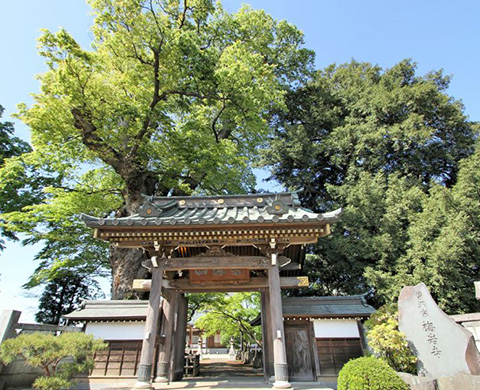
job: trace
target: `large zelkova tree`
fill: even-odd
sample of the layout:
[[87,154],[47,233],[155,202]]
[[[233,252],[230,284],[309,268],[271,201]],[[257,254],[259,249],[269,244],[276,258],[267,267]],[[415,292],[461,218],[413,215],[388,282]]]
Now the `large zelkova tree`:
[[[93,243],[78,217],[83,212],[99,216],[112,214],[120,217],[135,214],[145,195],[243,192],[253,189],[255,181],[251,169],[258,147],[264,144],[269,134],[269,112],[284,107],[284,91],[311,71],[313,54],[302,48],[303,39],[301,31],[284,21],[277,21],[263,11],[244,7],[234,14],[225,13],[220,4],[209,0],[89,0],[94,16],[92,48],[82,48],[67,31],[44,31],[39,40],[39,50],[50,69],[40,76],[41,88],[31,108],[23,105],[18,116],[31,128],[34,151],[27,157],[31,164],[51,172],[61,183],[47,189],[48,200],[41,204],[8,216],[10,228],[30,232],[32,240],[47,241],[53,249],[66,238],[72,242],[71,252],[75,251],[75,240],[90,253],[85,260],[81,250],[67,256],[61,250],[60,263],[73,267],[88,264],[97,270],[104,263],[106,246]],[[133,278],[142,276],[140,251],[110,248],[109,264],[113,279],[113,298],[122,298],[129,294]],[[56,267],[56,259],[44,259],[43,271]]]
[[[312,282],[312,292],[316,294],[349,294],[368,293],[375,304],[394,301],[403,285],[424,281],[443,308],[451,312],[478,309],[478,302],[474,301],[473,279],[480,266],[478,251],[478,219],[468,210],[475,202],[474,193],[470,190],[468,200],[457,194],[464,193],[464,181],[473,180],[466,163],[474,152],[479,126],[469,121],[461,103],[447,94],[449,78],[440,72],[432,72],[422,77],[416,74],[416,64],[405,60],[386,70],[367,63],[353,62],[338,66],[333,65],[315,74],[310,81],[287,96],[288,111],[279,112],[273,123],[276,135],[264,158],[266,164],[270,165],[273,177],[291,189],[301,189],[300,196],[304,205],[318,211],[325,211],[339,206],[344,208],[342,220],[334,226],[331,235],[322,239],[307,257],[305,269]],[[464,199],[454,206],[447,206],[448,196]]]

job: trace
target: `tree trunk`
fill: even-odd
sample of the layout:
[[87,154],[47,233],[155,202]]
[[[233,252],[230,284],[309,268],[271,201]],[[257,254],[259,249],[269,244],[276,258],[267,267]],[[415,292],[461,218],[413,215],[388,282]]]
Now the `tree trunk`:
[[[146,298],[144,296],[140,296],[132,290],[133,279],[145,279],[149,273],[140,263],[148,258],[142,249],[131,249],[119,248],[112,245],[110,248],[110,261],[112,276],[112,299]],[[125,181],[127,189],[123,195],[125,200],[125,206],[117,212],[117,217],[126,217],[138,213],[139,206],[143,203],[142,194],[150,196],[155,194],[158,184],[158,176],[150,172],[130,172],[128,177]],[[165,195],[164,190],[158,195]]]
[[143,279],[147,278],[148,271],[140,263],[148,258],[142,250],[134,249],[129,249],[119,248],[112,245],[110,248],[110,259],[112,275],[112,299],[119,299],[144,298],[135,294],[132,289],[133,281],[135,279]]
[[[112,276],[112,299],[146,298],[132,291],[133,279],[146,279],[148,272],[142,267],[141,262],[148,257],[141,249],[123,249],[112,246],[110,248],[110,261]],[[151,195],[166,196],[171,190],[163,186],[158,175],[152,172],[135,170],[130,168],[136,164],[126,163],[126,165],[123,177],[126,185],[126,189],[123,194],[125,204],[117,213],[117,217],[127,217],[138,213],[138,209],[143,203],[142,195],[153,196]],[[193,189],[199,183],[190,183]],[[184,192],[176,192],[177,195]]]

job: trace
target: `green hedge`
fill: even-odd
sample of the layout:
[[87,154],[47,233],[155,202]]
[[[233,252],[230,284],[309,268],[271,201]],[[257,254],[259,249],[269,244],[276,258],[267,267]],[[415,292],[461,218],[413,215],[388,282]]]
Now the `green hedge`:
[[338,390],[409,390],[409,387],[385,361],[372,357],[362,357],[350,361],[343,367],[339,374],[338,381]]

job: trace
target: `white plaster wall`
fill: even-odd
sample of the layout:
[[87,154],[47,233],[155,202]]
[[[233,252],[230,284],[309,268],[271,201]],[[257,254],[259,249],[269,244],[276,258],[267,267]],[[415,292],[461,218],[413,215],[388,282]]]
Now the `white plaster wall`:
[[314,320],[314,332],[316,338],[341,338],[360,337],[358,329],[356,320],[346,320],[336,319],[332,320],[328,319],[320,319],[318,320]]
[[93,336],[107,340],[142,340],[144,335],[145,321],[140,321],[138,322],[100,322],[88,323],[86,327],[85,333],[95,335]]

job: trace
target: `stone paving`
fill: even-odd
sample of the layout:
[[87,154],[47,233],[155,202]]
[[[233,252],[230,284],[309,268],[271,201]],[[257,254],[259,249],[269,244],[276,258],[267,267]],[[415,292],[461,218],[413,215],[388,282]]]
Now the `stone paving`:
[[[273,384],[265,384],[263,381],[232,378],[223,380],[207,380],[203,379],[191,380],[183,380],[178,382],[174,382],[170,384],[153,384],[155,390],[178,390],[182,389],[215,390],[221,390],[226,389],[230,390],[263,389],[271,389]],[[98,379],[94,380],[90,380],[89,383],[78,383],[75,389],[82,390],[124,390],[133,388],[136,379],[122,379],[118,380],[114,379]],[[293,389],[302,390],[332,390],[334,387],[325,387],[326,384],[314,382],[296,382],[291,384]],[[327,384],[329,386],[333,384]]]
[[[271,389],[273,384],[264,382],[262,370],[242,365],[237,362],[233,362],[217,361],[213,359],[209,361],[202,361],[200,372],[200,376],[194,378],[190,377],[170,384],[159,383],[152,386],[157,390],[175,390],[186,389],[209,390],[221,390],[226,389],[230,390],[263,389]],[[131,389],[136,381],[134,378],[114,378],[110,379],[102,378],[100,379],[92,379],[80,381],[75,388],[78,390],[121,390]],[[304,390],[329,390],[337,388],[335,383],[303,382],[296,382],[291,384],[293,389]]]

